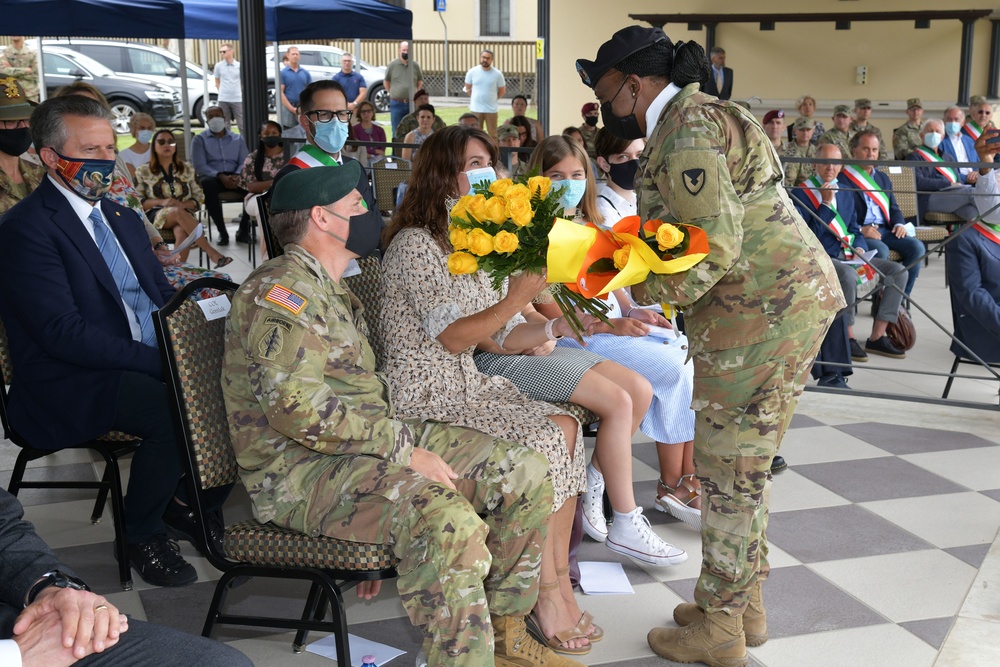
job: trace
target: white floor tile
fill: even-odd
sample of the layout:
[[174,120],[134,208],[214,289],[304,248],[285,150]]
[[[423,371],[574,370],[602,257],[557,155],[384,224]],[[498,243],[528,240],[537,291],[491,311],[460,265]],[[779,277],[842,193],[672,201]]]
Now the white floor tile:
[[830,426],[792,429],[786,433],[780,452],[792,470],[797,465],[864,459],[887,456],[888,452],[838,430]]
[[51,548],[57,548],[115,541],[114,524],[110,515],[110,510],[106,509],[104,518],[97,524],[92,524],[90,519],[94,504],[94,500],[80,500],[29,506],[24,508],[24,517],[35,525],[38,533]]
[[794,467],[790,464],[790,468],[773,478],[770,509],[771,513],[815,508],[849,504],[848,500],[795,472]]
[[965,493],[940,495],[867,502],[860,505],[939,547],[944,548],[977,544],[991,544],[996,536],[1000,521],[1000,503],[978,493]]
[[932,647],[904,629],[895,625],[879,625],[770,640],[761,647],[750,649],[750,653],[768,667],[929,667],[934,664],[936,652]]
[[938,475],[974,490],[988,490],[1000,487],[1000,447],[983,447],[960,450],[906,455],[901,457]]
[[817,563],[808,566],[815,571],[891,620],[897,622],[952,616],[957,614],[977,573],[976,569],[944,552],[936,550],[921,551]]

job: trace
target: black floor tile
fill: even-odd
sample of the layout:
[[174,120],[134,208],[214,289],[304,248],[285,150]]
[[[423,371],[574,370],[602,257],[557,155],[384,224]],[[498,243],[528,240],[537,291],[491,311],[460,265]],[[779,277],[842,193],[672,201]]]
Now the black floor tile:
[[854,437],[897,455],[954,450],[998,445],[975,435],[960,432],[880,423],[866,422],[862,423],[842,425],[835,428]]

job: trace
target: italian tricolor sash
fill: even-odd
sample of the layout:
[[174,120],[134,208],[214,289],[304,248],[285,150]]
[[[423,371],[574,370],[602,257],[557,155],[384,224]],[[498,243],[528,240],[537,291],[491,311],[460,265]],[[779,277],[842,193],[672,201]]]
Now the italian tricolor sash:
[[[913,152],[920,156],[924,160],[930,162],[943,162],[943,159],[934,153],[922,147],[918,147]],[[958,182],[958,178],[956,172],[951,168],[939,165],[935,165],[935,169],[943,175],[953,184]]]
[[974,140],[978,140],[983,130],[975,121],[970,120],[964,124],[962,131],[964,132]]
[[979,221],[975,225],[976,230],[981,233],[981,234],[995,243],[1000,244],[1000,225]]
[[[848,227],[836,207],[836,196],[828,206],[834,211],[834,218],[829,224],[830,228],[838,238],[846,243],[844,250],[846,259],[852,259],[855,235],[848,233]],[[814,175],[805,181],[803,189],[812,204],[814,208],[819,209],[823,203],[819,190],[823,183],[817,175]]]
[[339,164],[328,154],[317,147],[310,144],[306,144],[289,160],[289,164],[293,164],[301,168],[307,168],[321,166],[339,166]]
[[889,206],[890,202],[889,197],[880,187],[869,173],[863,169],[854,165],[844,166],[843,172],[850,181],[880,208],[884,215],[886,223],[889,223],[890,219]]

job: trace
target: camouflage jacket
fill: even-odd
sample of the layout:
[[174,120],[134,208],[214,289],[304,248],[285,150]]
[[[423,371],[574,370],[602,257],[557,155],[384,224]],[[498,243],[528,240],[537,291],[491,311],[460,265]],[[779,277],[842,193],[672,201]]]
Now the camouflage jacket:
[[585,123],[578,128],[583,138],[585,146],[585,150],[591,159],[596,159],[596,142],[597,128],[592,128]]
[[838,146],[841,150],[843,158],[848,159],[852,156],[849,147],[849,140],[850,136],[848,132],[839,130],[834,128],[827,131],[821,136],[817,142],[817,146],[828,144],[832,144]]
[[[46,168],[19,158],[18,167],[24,182],[27,186],[27,195],[37,188],[46,173]],[[4,172],[0,170],[0,215],[4,214],[22,199],[18,194],[10,177]]]
[[848,142],[858,132],[863,129],[871,130],[878,136],[879,144],[879,159],[882,160],[888,159],[888,153],[880,129],[870,122],[863,128],[857,125],[855,121],[852,121],[847,132],[849,136]]
[[[39,101],[38,66],[37,55],[35,51],[26,47],[21,49],[15,49],[12,45],[5,48],[0,59],[0,76],[12,76],[19,82],[24,90],[25,96],[34,101]],[[26,71],[30,68],[30,72]]]
[[408,465],[415,439],[411,425],[394,419],[387,382],[375,369],[375,356],[366,338],[360,303],[344,286],[332,280],[318,260],[301,247],[290,244],[284,254],[265,263],[252,272],[235,295],[227,324],[222,380],[232,442],[244,483],[252,497],[258,520],[279,522],[308,495],[307,491],[346,455],[366,455]]
[[907,123],[894,130],[893,137],[893,142],[894,156],[896,160],[902,160],[915,149],[923,145],[923,141],[920,135],[920,126]]
[[[797,186],[813,175],[814,171],[812,163],[799,163],[783,162],[785,177],[784,183],[788,186]],[[814,157],[816,153],[816,146],[810,142],[804,147],[800,146],[794,141],[788,141],[783,144],[780,153],[782,157],[799,157],[803,158]]]
[[[394,131],[393,140],[401,143],[407,134],[411,131],[417,129],[418,125],[415,113],[411,113],[402,118],[398,126]],[[446,126],[443,120],[435,114],[431,129],[435,132],[443,130]]]
[[781,185],[782,173],[779,158],[758,122],[742,107],[700,92],[697,84],[689,84],[666,105],[640,159],[640,173],[637,181],[638,211],[643,220],[656,219],[699,226],[707,232],[710,255],[687,272],[671,275],[650,274],[645,284],[650,296],[684,308],[691,357],[704,351],[718,351],[779,338],[812,328],[845,305],[834,267],[819,242],[796,211]]

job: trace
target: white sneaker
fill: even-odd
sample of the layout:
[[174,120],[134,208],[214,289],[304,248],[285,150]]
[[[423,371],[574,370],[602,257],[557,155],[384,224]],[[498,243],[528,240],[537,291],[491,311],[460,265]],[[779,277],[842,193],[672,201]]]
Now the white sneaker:
[[585,533],[597,542],[604,542],[608,535],[607,519],[604,514],[603,498],[605,489],[604,477],[592,465],[588,465],[587,473],[588,489],[581,499],[583,510],[583,528]]
[[637,507],[633,512],[625,516],[628,520],[621,520],[621,514],[612,525],[605,544],[610,550],[627,556],[637,561],[655,566],[669,566],[685,562],[688,556],[686,552],[671,545],[655,534],[648,520],[642,513],[642,508]]

